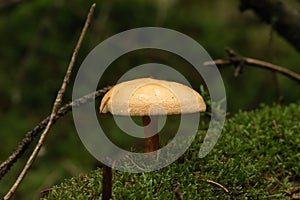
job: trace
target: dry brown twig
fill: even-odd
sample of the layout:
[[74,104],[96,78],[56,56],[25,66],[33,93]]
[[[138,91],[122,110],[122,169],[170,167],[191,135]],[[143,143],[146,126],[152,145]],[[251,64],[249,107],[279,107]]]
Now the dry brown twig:
[[25,175],[35,159],[40,149],[44,143],[47,136],[52,125],[54,121],[58,111],[61,105],[62,99],[66,90],[66,88],[69,82],[73,67],[74,67],[75,61],[80,48],[84,37],[91,20],[96,4],[94,3],[91,7],[89,12],[85,23],[75,48],[72,55],[67,71],[60,89],[55,100],[50,117],[50,118],[46,127],[41,135],[39,140],[36,146],[31,155],[27,161],[24,167],[19,176],[11,188],[8,192],[2,199],[6,200],[10,199],[23,179]]
[[220,66],[235,65],[235,76],[239,76],[242,71],[243,66],[246,65],[263,68],[266,69],[277,72],[294,80],[300,83],[300,74],[299,74],[288,69],[287,68],[272,64],[272,63],[267,62],[256,59],[245,57],[242,56],[238,54],[231,49],[226,49],[226,50],[230,58],[226,59],[219,59],[202,63],[206,66],[215,65]]
[[230,191],[225,187],[219,183],[215,182],[211,180],[207,179],[206,181],[215,185],[219,186],[221,188],[227,193]]

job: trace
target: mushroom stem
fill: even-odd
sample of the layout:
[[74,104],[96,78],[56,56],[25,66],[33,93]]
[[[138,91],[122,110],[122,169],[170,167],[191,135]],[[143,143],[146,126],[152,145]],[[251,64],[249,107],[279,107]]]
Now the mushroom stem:
[[102,171],[103,169],[103,173],[102,188],[102,199],[104,200],[108,200],[112,198],[112,168],[111,168],[108,166],[104,165]]
[[[143,120],[144,132],[146,139],[146,153],[152,152],[158,150],[159,148],[159,137],[158,133],[157,132],[158,130],[158,117],[156,116],[151,116],[151,119],[150,116],[143,116]],[[157,134],[154,135],[152,136],[153,133],[157,133]]]

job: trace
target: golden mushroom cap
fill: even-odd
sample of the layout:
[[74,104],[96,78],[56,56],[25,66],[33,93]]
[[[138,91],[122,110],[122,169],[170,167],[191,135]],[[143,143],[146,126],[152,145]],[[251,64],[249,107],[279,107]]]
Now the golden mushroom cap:
[[101,102],[100,109],[101,114],[109,112],[115,115],[141,116],[154,115],[168,115],[201,112],[206,110],[206,106],[201,95],[191,88],[185,85],[175,82],[160,80],[149,78],[141,78],[132,80],[120,83],[111,88],[104,96]]

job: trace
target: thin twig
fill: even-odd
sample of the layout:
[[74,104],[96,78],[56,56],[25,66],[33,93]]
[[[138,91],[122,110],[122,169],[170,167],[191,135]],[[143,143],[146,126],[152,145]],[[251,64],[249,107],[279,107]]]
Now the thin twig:
[[221,188],[227,193],[230,191],[225,187],[219,183],[215,182],[211,180],[207,179],[206,181],[215,185],[219,186]]
[[[206,66],[215,65],[213,64],[220,66],[233,65],[238,66],[237,70],[240,70],[240,66],[244,64],[255,67],[258,67],[266,69],[277,72],[290,78],[300,83],[300,74],[299,74],[288,69],[271,63],[260,60],[247,57],[244,57],[237,54],[233,51],[233,50],[229,49],[227,51],[229,55],[230,58],[226,59],[218,59],[213,61],[209,61],[202,63]],[[237,75],[241,72],[236,70],[234,75]]]
[[[26,150],[37,135],[44,130],[48,122],[49,122],[50,116],[48,116],[44,119],[31,130],[27,132],[23,139],[21,140],[16,148],[13,152],[5,161],[1,163],[0,168],[0,180],[4,177],[16,161],[24,154]],[[68,113],[72,108],[73,107],[78,107],[84,104],[88,103],[94,99],[96,99],[103,96],[111,87],[112,86],[108,86],[89,94],[75,100],[71,102],[66,104],[59,109],[53,121],[53,123],[54,123],[59,119]]]
[[91,20],[92,15],[96,4],[94,3],[91,7],[89,12],[84,26],[72,56],[67,71],[60,89],[55,100],[50,118],[47,125],[45,129],[41,135],[39,140],[36,146],[28,160],[25,165],[19,176],[9,191],[4,197],[3,199],[6,200],[10,199],[23,179],[25,175],[35,159],[40,149],[44,143],[47,136],[52,125],[56,115],[61,105],[62,99],[66,90],[75,62],[77,55],[82,43],[84,37]]

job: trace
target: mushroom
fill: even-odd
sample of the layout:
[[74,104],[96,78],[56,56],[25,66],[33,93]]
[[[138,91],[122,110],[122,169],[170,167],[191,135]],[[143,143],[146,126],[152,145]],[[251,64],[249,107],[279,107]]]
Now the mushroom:
[[[101,102],[100,109],[100,113],[106,113],[110,112],[112,115],[131,116],[141,116],[143,122],[145,139],[146,153],[154,152],[159,149],[159,135],[157,134],[158,128],[158,122],[157,117],[160,115],[166,115],[185,114],[206,111],[206,106],[201,95],[191,88],[180,83],[149,78],[140,78],[138,79],[123,82],[116,85],[105,94]],[[104,173],[103,176],[107,176]]]
[[[191,88],[180,83],[149,78],[140,78],[134,80],[123,82],[112,87],[104,96],[101,102],[100,109],[100,113],[105,113],[109,112],[114,115],[131,116],[141,116],[143,121],[145,138],[146,138],[146,152],[152,152],[159,149],[159,137],[157,133],[157,116],[162,115],[166,115],[183,114],[199,112],[206,110],[206,106],[201,95]],[[191,98],[195,98],[198,105],[191,104]],[[178,99],[180,94],[181,99]]]

